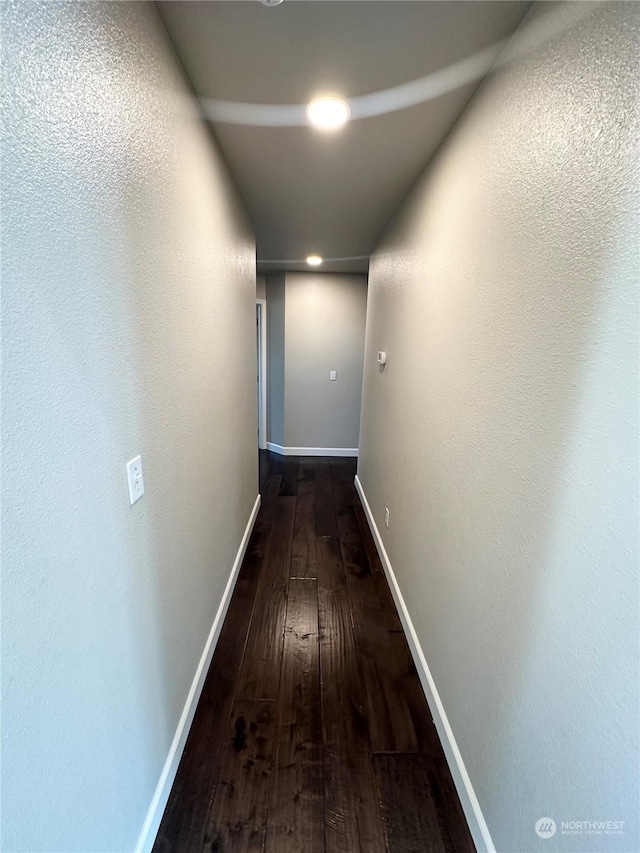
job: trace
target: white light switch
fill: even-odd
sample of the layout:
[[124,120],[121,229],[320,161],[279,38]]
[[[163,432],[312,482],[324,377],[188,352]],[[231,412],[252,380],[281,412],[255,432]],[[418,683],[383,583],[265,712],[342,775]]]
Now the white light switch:
[[337,379],[337,371],[333,370],[331,371],[330,372],[330,381],[336,381]]
[[141,456],[137,456],[128,463],[126,467],[130,501],[132,506],[144,493],[144,485],[142,467]]

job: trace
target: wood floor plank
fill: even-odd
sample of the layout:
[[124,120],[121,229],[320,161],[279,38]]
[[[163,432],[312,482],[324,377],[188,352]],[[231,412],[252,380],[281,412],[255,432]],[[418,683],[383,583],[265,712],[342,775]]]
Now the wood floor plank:
[[380,601],[355,516],[351,507],[346,507],[338,516],[341,549],[352,616],[355,641],[361,668],[367,705],[372,752],[418,752],[420,748],[414,720],[424,714],[425,705],[415,708],[415,695],[406,692],[405,685],[413,666],[406,644],[393,642],[393,635],[387,631]]
[[368,734],[366,707],[351,624],[351,617],[339,542],[336,538],[322,537],[318,539],[318,583],[321,681],[321,702],[324,740],[325,836],[327,853],[383,853],[385,846],[378,794]]
[[375,757],[375,764],[380,790],[385,831],[389,853],[404,853],[408,850],[426,853],[464,853],[448,848],[443,840],[439,816],[430,784],[426,757],[419,755],[385,755]]
[[335,537],[338,535],[333,500],[331,471],[329,464],[320,460],[316,465],[315,473],[316,517],[316,532],[319,537],[331,536]]
[[263,449],[259,449],[258,454],[258,474],[259,490],[262,495],[265,479],[269,472],[269,468],[268,451]]
[[354,511],[367,557],[374,579],[381,605],[386,627],[391,631],[403,631],[402,625],[377,550],[360,500],[358,496],[353,505]]
[[302,485],[304,491],[304,485],[315,484],[315,479],[316,459],[308,457],[300,457],[299,461],[298,484],[298,495],[300,492],[300,488]]
[[261,509],[255,526],[206,679],[183,754],[154,845],[153,853],[190,853],[201,848],[206,830],[208,814],[219,771],[237,675],[242,659],[260,572],[265,556],[271,529],[271,523]]
[[263,495],[273,497],[279,495],[282,482],[282,474],[270,473],[266,477],[264,483],[264,488]]
[[416,720],[420,720],[422,709],[415,705],[416,695],[404,682],[410,678],[412,663],[405,649],[393,642],[392,637],[382,626],[375,630],[376,620],[375,612],[354,616],[354,627],[366,698],[372,751],[376,753],[412,753],[421,751],[422,746],[419,737],[420,729],[416,725]]
[[419,751],[433,759],[444,757],[438,734],[417,672],[404,633],[400,632],[389,632],[389,641],[393,649],[392,658],[398,662],[399,680],[399,689],[404,697],[408,706],[416,736]]
[[315,466],[301,463],[299,470],[297,493],[296,511],[294,525],[291,562],[291,577],[302,578],[316,578],[316,532],[315,509]]
[[290,570],[291,548],[296,499],[292,497],[279,497],[277,501],[274,523],[258,584],[247,642],[235,694],[237,699],[275,700],[277,696],[282,655],[286,606],[286,594]]
[[317,584],[315,580],[291,580],[289,587],[281,680],[277,706],[275,761],[272,776],[265,850],[269,853],[322,853],[324,849],[324,809],[318,632]]
[[341,461],[336,461],[330,468],[334,509],[336,514],[340,513],[343,509],[352,505],[353,498],[350,486],[349,467]]
[[428,771],[429,782],[437,812],[442,839],[447,853],[476,853],[476,849],[445,757],[439,742],[436,757],[425,756],[425,761]]
[[[359,499],[353,508],[357,524],[355,528],[349,512],[342,513],[338,521],[349,593],[354,611],[354,628],[359,652],[367,652],[363,673],[368,701],[379,710],[371,724],[371,739],[373,752],[422,752],[433,757],[444,757],[436,729],[381,564]],[[367,567],[372,570],[371,548],[374,550],[379,573],[372,571],[377,596],[372,594]],[[382,653],[376,652],[375,634],[386,650]],[[386,706],[379,701],[381,695],[392,699]],[[367,566],[363,564],[362,547],[367,557]],[[387,636],[381,630],[381,623],[387,628]],[[366,528],[362,527],[360,515]]]
[[269,472],[272,474],[283,474],[284,470],[285,458],[283,455],[276,453],[272,451],[268,451],[267,458],[268,458]]
[[280,493],[281,496],[297,496],[297,491],[298,479],[299,459],[292,457],[290,458],[285,458],[283,465],[283,475]]
[[273,743],[274,725],[273,720],[274,702],[241,701],[234,704],[223,754],[220,773],[212,803],[202,850],[203,853],[262,853],[266,828],[270,776],[273,757]]

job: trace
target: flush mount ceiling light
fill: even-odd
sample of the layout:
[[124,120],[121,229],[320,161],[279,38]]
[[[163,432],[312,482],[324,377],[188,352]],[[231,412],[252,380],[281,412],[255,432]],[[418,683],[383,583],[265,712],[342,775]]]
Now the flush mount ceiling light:
[[266,6],[268,7],[272,7],[280,5],[283,1],[284,0],[260,0],[261,4]]
[[349,105],[345,100],[335,97],[319,97],[308,104],[306,110],[306,114],[309,121],[314,126],[324,130],[334,130],[340,128],[349,120],[351,113]]
[[311,255],[306,258],[307,264],[311,266],[320,266],[323,261],[322,257],[315,255]]

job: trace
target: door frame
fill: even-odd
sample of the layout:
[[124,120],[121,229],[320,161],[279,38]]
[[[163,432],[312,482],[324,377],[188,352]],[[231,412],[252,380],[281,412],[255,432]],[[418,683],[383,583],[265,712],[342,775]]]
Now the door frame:
[[258,445],[260,449],[267,449],[267,378],[268,374],[267,365],[267,304],[266,299],[256,299],[259,348],[257,355],[257,363],[258,371],[257,378],[259,390],[258,417]]

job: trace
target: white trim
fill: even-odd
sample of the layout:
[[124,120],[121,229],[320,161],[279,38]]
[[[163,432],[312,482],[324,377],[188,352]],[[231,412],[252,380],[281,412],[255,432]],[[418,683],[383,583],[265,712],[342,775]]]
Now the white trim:
[[260,357],[258,362],[260,399],[259,404],[259,445],[260,449],[266,449],[267,445],[267,384],[268,380],[267,357],[267,304],[266,299],[256,299],[256,305],[260,307],[259,333],[260,337]]
[[238,575],[261,503],[261,497],[258,495],[244,533],[217,612],[196,671],[172,742],[135,848],[135,853],[149,853],[152,849],[184,748],[189,731],[223,623],[226,615]]
[[414,627],[363,488],[358,476],[355,476],[355,485],[358,493],[394,598],[420,680],[432,714],[472,836],[479,853],[495,853],[495,847],[447,716]]
[[267,446],[268,450],[286,456],[310,456],[343,457],[358,457],[358,448],[340,448],[318,447],[284,447],[268,441]]

